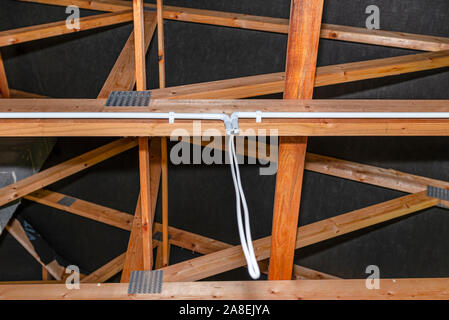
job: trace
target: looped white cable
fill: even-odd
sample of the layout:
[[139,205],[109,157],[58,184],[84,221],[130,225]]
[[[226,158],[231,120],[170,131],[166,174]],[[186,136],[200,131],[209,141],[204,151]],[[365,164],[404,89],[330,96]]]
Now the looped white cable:
[[[230,133],[229,137],[228,148],[228,152],[230,161],[230,165],[233,179],[236,197],[236,201],[237,219],[240,239],[244,255],[247,263],[249,275],[254,279],[258,279],[260,276],[260,270],[256,259],[252,242],[249,220],[249,212],[245,196],[242,187],[239,169],[238,160],[236,155],[234,139],[234,135]],[[241,210],[243,205],[244,226],[243,227],[242,210]]]

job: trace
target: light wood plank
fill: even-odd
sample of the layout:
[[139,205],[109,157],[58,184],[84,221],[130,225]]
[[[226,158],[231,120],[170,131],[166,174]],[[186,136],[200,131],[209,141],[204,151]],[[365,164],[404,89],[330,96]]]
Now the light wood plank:
[[0,47],[3,47],[20,43],[63,35],[107,26],[119,24],[131,21],[133,20],[132,11],[128,9],[128,10],[83,17],[79,19],[80,29],[71,29],[67,28],[65,20],[45,24],[26,27],[3,31],[0,32]]
[[[411,193],[425,192],[428,186],[433,186],[445,189],[449,189],[449,182],[419,176],[391,169],[386,169],[339,159],[331,157],[308,153],[306,157],[306,169],[311,171],[338,177],[350,180],[369,184],[399,191]],[[441,201],[442,204],[449,207],[449,201]]]
[[95,284],[81,284],[80,290],[68,290],[64,284],[14,285],[0,285],[0,299],[7,300],[47,299],[54,300],[91,300],[95,299],[124,300],[155,300],[164,299],[171,300],[175,299],[184,300],[278,300],[290,299],[295,300],[402,300],[449,300],[449,293],[447,289],[449,285],[449,278],[424,278],[422,279],[380,279],[380,290],[370,290],[366,288],[366,279],[354,280],[333,280],[257,281],[184,282],[164,283],[161,294],[139,295],[127,295],[128,283],[109,283],[99,286]]
[[[169,262],[169,252],[168,229],[168,182],[167,141],[166,137],[161,137],[161,149],[162,161],[161,165],[162,173],[162,222],[163,226],[162,235],[162,247],[158,247],[158,255],[161,250],[161,266],[167,266]],[[163,0],[157,0],[157,14],[158,36],[158,51],[159,83],[159,88],[165,88],[166,84],[165,77],[165,60],[164,37],[163,5]]]
[[[325,39],[329,39],[368,44],[402,48],[407,49],[431,51],[449,50],[449,38],[443,37],[425,35],[421,35],[399,32],[379,30],[369,30],[362,28],[329,24],[323,24],[321,28],[321,37]],[[288,33],[289,20],[287,19],[257,16],[227,12],[170,6],[164,6],[164,19],[238,28],[279,33]],[[106,11],[116,11],[125,10],[130,8],[130,3],[125,1],[107,0],[100,1],[82,0],[20,0],[22,1],[43,3],[66,6],[71,4],[75,4],[82,8]],[[147,4],[144,6],[152,8],[156,6],[152,4]]]
[[140,182],[140,195],[141,211],[142,223],[141,227],[142,231],[142,236],[144,264],[144,270],[151,270],[153,262],[152,231],[151,206],[150,175],[150,156],[149,151],[148,138],[139,138],[139,160]]
[[28,92],[20,90],[12,89],[10,87],[10,98],[19,99],[47,99],[48,97],[38,94]]
[[[0,99],[0,111],[8,112],[13,111],[19,112],[82,111],[114,112],[118,111],[165,112],[169,110],[176,112],[223,112],[230,113],[234,111],[302,111],[313,112],[317,111],[352,112],[448,112],[448,100],[404,100],[324,100],[297,102],[293,101],[267,100],[153,100],[148,108],[104,108],[104,100],[96,99]],[[449,134],[448,119],[264,119],[260,124],[251,119],[240,119],[239,124],[242,135],[253,135],[248,130],[276,130],[279,136],[397,136],[444,136]],[[0,136],[170,136],[175,129],[182,129],[195,136],[193,121],[180,120],[171,125],[167,120],[131,120],[118,119],[114,120],[90,119],[1,119],[0,124]],[[202,121],[201,125],[202,131],[213,129],[220,135],[225,135],[223,123],[219,121]]]
[[[298,228],[295,248],[297,249],[345,234],[371,226],[386,221],[432,207],[439,204],[439,200],[427,197],[424,192],[402,197],[354,211],[314,223]],[[164,272],[164,281],[195,281],[237,268],[244,266],[246,262],[240,246],[236,246],[231,248],[193,259],[163,268]],[[272,238],[270,236],[253,241],[255,252],[258,261],[266,259],[270,256]]]
[[[44,189],[25,195],[25,199],[32,201],[74,214],[116,227],[129,231],[131,230],[133,216],[130,214],[79,199],[56,192]],[[68,206],[60,203],[60,201],[65,198],[74,201]]]
[[141,199],[139,195],[135,210],[132,228],[130,236],[126,253],[125,261],[122,273],[120,282],[124,283],[129,282],[131,275],[132,271],[140,270],[144,270],[143,253],[142,223],[141,206]]
[[[152,229],[151,208],[150,177],[150,165],[149,142],[148,138],[144,137],[139,137],[139,161],[140,183],[140,197],[142,224],[142,228],[143,270],[151,270],[153,265]],[[136,87],[137,91],[141,91],[146,90],[146,72],[145,57],[146,53],[144,36],[145,32],[144,27],[144,21],[143,0],[133,0],[134,30],[135,71],[136,81]]]
[[0,52],[0,97],[3,98],[10,98],[10,92],[6,75],[3,60]]

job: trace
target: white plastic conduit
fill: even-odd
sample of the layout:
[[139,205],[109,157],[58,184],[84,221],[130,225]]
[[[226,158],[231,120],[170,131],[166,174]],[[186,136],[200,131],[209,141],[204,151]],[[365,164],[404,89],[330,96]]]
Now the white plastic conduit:
[[263,118],[270,119],[449,119],[449,112],[267,112],[258,111],[254,112],[235,112],[230,116],[234,134],[239,132],[238,123],[238,119],[256,119],[256,122],[261,122]]
[[376,119],[449,119],[449,112],[414,112],[410,113],[406,112],[265,112],[257,111],[255,112],[235,112],[230,116],[219,113],[177,113],[173,112],[163,113],[133,112],[0,112],[0,118],[7,119],[167,119],[170,123],[174,123],[175,119],[202,120],[222,120],[225,126],[226,133],[229,138],[228,145],[228,152],[231,170],[236,196],[236,208],[239,233],[243,252],[247,263],[250,276],[254,279],[260,278],[260,272],[252,242],[249,220],[249,212],[241,181],[237,157],[235,148],[234,135],[239,133],[238,122],[240,118],[251,119],[256,119],[256,122],[261,122],[263,118],[280,119]]

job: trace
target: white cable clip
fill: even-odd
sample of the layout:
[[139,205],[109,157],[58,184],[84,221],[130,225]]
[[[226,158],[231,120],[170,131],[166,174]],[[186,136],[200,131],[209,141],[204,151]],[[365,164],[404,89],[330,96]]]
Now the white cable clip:
[[261,123],[262,121],[262,113],[261,111],[257,111],[255,112],[256,116],[256,121],[257,123]]
[[169,123],[172,124],[174,123],[175,119],[175,113],[173,112],[169,112]]

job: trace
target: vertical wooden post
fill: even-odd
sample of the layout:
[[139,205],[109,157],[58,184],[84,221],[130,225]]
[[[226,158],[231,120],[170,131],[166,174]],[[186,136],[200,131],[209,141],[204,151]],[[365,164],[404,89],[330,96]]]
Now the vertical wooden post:
[[[169,252],[168,229],[168,171],[167,152],[168,154],[167,145],[167,139],[164,137],[161,138],[161,157],[162,161],[161,165],[162,175],[162,243],[162,266],[167,266],[169,261]],[[166,85],[165,80],[165,63],[164,40],[163,13],[163,0],[157,0],[157,22],[158,38],[159,82],[160,88],[165,88]]]
[[2,98],[10,98],[10,94],[7,80],[4,66],[1,54],[0,52],[0,94]]
[[[121,282],[125,283],[129,282],[131,272],[135,270],[144,270],[143,251],[142,220],[141,211],[142,207],[141,202],[141,194],[138,199],[135,211],[131,233],[121,278]],[[151,206],[151,221],[154,221],[155,210],[161,174],[161,159],[160,152],[161,148],[159,139],[151,139],[150,148],[150,184]]]
[[158,29],[157,27],[158,35],[158,44],[159,76],[159,80],[160,88],[165,88],[165,58],[164,39],[163,16],[163,0],[157,0],[157,23]]
[[[140,181],[140,197],[142,222],[143,262],[144,270],[151,270],[153,262],[152,229],[152,220],[150,217],[151,208],[150,187],[150,163],[149,142],[147,137],[139,137],[139,159]],[[133,0],[133,7],[135,46],[136,80],[136,90],[141,91],[146,90],[146,78],[145,55],[144,30],[144,17],[143,0]]]
[[146,90],[146,79],[145,56],[144,28],[144,17],[143,0],[133,0],[133,7],[134,29],[134,35],[135,39],[134,43],[135,47],[136,78],[136,87],[137,91],[141,91]]
[[[275,193],[272,236],[272,244],[269,271],[269,280],[291,280],[301,195],[302,184],[307,143],[307,137],[280,137],[278,168]],[[316,65],[324,0],[292,0],[291,6],[286,68],[286,77],[284,99],[312,99],[316,69]]]

